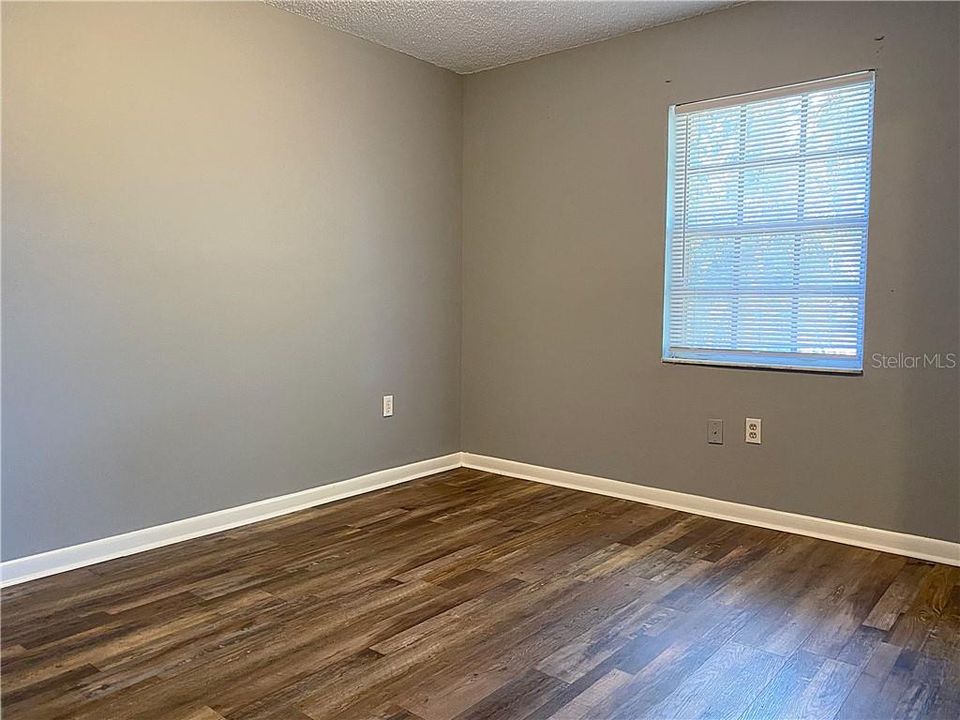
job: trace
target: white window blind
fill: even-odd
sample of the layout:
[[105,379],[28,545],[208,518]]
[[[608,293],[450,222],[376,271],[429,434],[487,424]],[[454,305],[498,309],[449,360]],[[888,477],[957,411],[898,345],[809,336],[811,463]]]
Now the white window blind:
[[862,371],[865,277],[869,202],[874,78],[871,71],[738,96],[674,106],[670,112],[663,357],[666,361],[851,372]]

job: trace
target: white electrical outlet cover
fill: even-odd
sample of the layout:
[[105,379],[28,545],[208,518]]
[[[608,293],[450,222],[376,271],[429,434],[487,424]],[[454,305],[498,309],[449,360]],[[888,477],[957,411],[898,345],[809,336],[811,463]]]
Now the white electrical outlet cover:
[[758,418],[745,418],[745,442],[751,444],[761,444],[762,440],[762,419]]
[[394,402],[393,395],[384,395],[382,405],[383,417],[393,417],[393,406]]

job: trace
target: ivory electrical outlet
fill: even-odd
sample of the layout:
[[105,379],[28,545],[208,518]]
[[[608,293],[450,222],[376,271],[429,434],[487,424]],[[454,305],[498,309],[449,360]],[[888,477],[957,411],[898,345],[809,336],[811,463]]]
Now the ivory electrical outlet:
[[762,419],[758,418],[745,418],[745,442],[751,444],[761,444]]

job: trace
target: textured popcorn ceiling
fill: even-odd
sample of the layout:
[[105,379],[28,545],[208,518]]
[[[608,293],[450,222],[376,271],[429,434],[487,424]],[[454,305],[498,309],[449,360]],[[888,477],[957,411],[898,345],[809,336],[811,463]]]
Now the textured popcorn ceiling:
[[271,4],[312,19],[325,25],[363,38],[459,73],[472,73],[697,15],[734,4],[733,0],[675,1],[615,0],[383,0],[310,1],[266,0]]

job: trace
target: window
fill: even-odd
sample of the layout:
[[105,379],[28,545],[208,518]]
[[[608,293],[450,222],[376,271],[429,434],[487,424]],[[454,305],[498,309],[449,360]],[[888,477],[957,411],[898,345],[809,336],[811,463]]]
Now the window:
[[747,94],[674,106],[670,109],[663,360],[675,362],[847,372],[862,371],[865,279],[869,199],[874,80],[873,71]]

